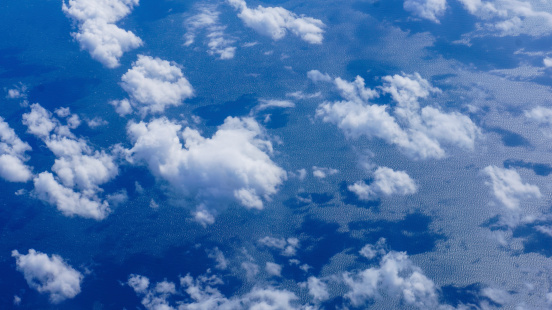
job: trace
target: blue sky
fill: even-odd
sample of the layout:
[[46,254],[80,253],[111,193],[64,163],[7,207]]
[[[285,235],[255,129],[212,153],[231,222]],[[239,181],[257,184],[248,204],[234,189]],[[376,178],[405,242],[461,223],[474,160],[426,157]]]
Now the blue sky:
[[0,4],[0,228],[0,308],[11,309],[388,309],[543,309],[552,307],[551,265],[552,220],[550,210],[552,111],[550,107],[552,8],[547,2],[512,0],[269,1],[85,0],[21,1]]

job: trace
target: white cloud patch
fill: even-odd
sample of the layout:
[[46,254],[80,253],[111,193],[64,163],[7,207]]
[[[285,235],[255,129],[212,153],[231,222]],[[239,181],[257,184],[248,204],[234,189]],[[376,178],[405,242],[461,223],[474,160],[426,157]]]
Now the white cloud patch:
[[329,295],[328,291],[327,286],[324,282],[317,278],[313,276],[312,276],[307,279],[307,286],[310,294],[316,302],[322,302],[329,299]]
[[271,108],[294,108],[296,104],[288,100],[278,100],[270,99],[272,100],[264,99],[260,99],[259,101],[259,105],[254,108],[258,111],[260,111]]
[[311,80],[316,83],[319,82],[331,82],[332,80],[331,76],[326,73],[323,73],[318,70],[311,70],[307,72],[307,77]]
[[313,166],[312,168],[313,172],[312,172],[314,177],[321,179],[323,179],[327,177],[328,176],[334,175],[340,172],[336,169],[324,167]]
[[538,106],[534,108],[533,109],[524,111],[525,116],[530,120],[542,125],[552,126],[552,109],[540,106]]
[[28,182],[32,177],[31,167],[28,166],[24,163],[29,159],[25,154],[26,151],[30,151],[31,147],[27,143],[22,141],[16,134],[15,132],[4,119],[0,116],[0,177],[10,182]]
[[138,59],[126,73],[121,77],[121,87],[130,95],[130,100],[113,101],[111,104],[115,106],[118,114],[123,115],[131,113],[133,107],[138,109],[142,115],[149,113],[162,113],[167,107],[180,105],[183,100],[190,98],[194,95],[194,90],[189,82],[184,76],[179,66],[168,61],[143,55],[138,55]]
[[383,77],[384,85],[378,88],[384,94],[390,94],[396,105],[393,109],[388,105],[369,104],[369,100],[380,95],[377,91],[366,88],[363,78],[357,77],[354,82],[348,82],[338,78],[334,79],[334,83],[344,100],[335,102],[324,102],[317,108],[316,115],[326,122],[336,124],[348,138],[354,139],[364,136],[370,139],[378,138],[398,147],[408,156],[414,159],[442,158],[446,155],[442,145],[450,145],[469,150],[474,148],[475,140],[480,133],[479,128],[466,116],[456,112],[446,113],[437,108],[429,106],[420,108],[419,100],[429,97],[431,93],[439,93],[439,89],[432,87],[430,83],[416,73],[412,75],[397,75]]
[[206,32],[206,44],[210,55],[218,56],[219,59],[231,59],[235,56],[236,47],[231,45],[235,43],[234,39],[227,37],[224,32],[226,28],[226,26],[221,25],[219,19],[220,12],[218,12],[214,6],[204,6],[199,9],[201,12],[189,18],[185,21],[185,25],[187,32],[185,36],[186,41],[184,45],[189,46],[193,44],[198,33],[204,29]]
[[494,195],[498,201],[508,209],[512,211],[517,211],[519,208],[520,200],[535,198],[540,198],[542,195],[538,187],[527,183],[523,183],[519,174],[514,169],[505,169],[494,166],[488,166],[482,170],[490,179],[490,182],[485,183],[491,187]]
[[12,255],[16,260],[17,270],[23,273],[25,279],[30,287],[43,294],[49,294],[50,301],[53,303],[58,303],[64,300],[73,298],[82,291],[80,286],[84,276],[65,262],[60,256],[56,255],[49,256],[46,254],[30,249],[27,254],[21,254],[16,250],[12,251]]
[[267,7],[259,6],[253,9],[247,7],[245,0],[227,0],[230,5],[234,7],[238,12],[238,17],[243,21],[245,25],[253,29],[262,35],[270,37],[274,40],[282,39],[288,31],[299,37],[303,40],[311,44],[321,44],[323,40],[324,27],[324,23],[320,20],[305,16],[298,16],[294,13],[287,10],[281,7]]
[[439,24],[440,23],[439,18],[443,15],[446,10],[447,4],[446,0],[405,0],[403,6],[405,10],[410,12],[414,15],[421,18],[426,19]]
[[276,238],[267,236],[258,240],[259,244],[267,247],[281,250],[281,255],[286,256],[292,256],[296,255],[296,252],[300,245],[299,239],[292,237],[286,239],[284,238]]
[[[112,180],[119,172],[113,156],[103,151],[92,150],[85,140],[77,138],[72,134],[69,127],[61,124],[51,113],[38,104],[32,104],[30,112],[23,114],[23,122],[28,128],[28,132],[41,139],[57,158],[51,168],[55,175],[49,172],[43,172],[34,177],[35,194],[40,199],[57,207],[64,215],[71,216],[75,215],[100,220],[106,217],[110,211],[108,202],[100,200],[99,195],[103,190],[99,186]],[[59,111],[58,114],[65,115],[67,111]]]
[[426,277],[420,268],[415,265],[408,257],[405,252],[399,252],[391,251],[382,256],[379,266],[351,273],[347,272],[343,274],[343,280],[350,290],[345,294],[345,298],[349,299],[353,306],[359,307],[376,298],[383,294],[400,297],[406,303],[417,307],[421,309],[438,309],[441,305],[439,304],[437,288],[433,281]]
[[475,0],[460,0],[467,11],[481,20],[475,32],[467,36],[483,36],[487,35],[506,36],[528,35],[538,37],[549,35],[552,31],[552,13],[548,12],[540,3],[536,2],[537,8],[533,7],[532,1],[506,0],[493,0],[489,1]]
[[266,262],[265,269],[265,270],[268,274],[272,276],[281,277],[281,274],[282,266],[278,264],[271,262]]
[[[195,278],[189,275],[180,278],[180,286],[182,293],[175,294],[173,283],[165,282],[162,287],[170,287],[172,290],[159,289],[159,283],[154,286],[149,284],[149,279],[138,275],[131,275],[128,283],[142,299],[142,305],[149,310],[195,309],[256,309],[260,310],[309,309],[296,304],[298,298],[294,293],[284,290],[268,287],[263,288],[256,286],[248,292],[240,296],[226,297],[216,287],[224,282],[217,276],[207,276],[203,275]],[[170,300],[177,298],[182,298],[181,294],[185,296],[185,300],[175,302],[178,306],[171,305]]]
[[405,171],[395,171],[387,167],[379,167],[373,174],[374,181],[368,185],[363,181],[356,182],[355,184],[348,186],[348,189],[353,192],[362,200],[373,200],[383,195],[387,196],[394,195],[410,195],[417,192],[417,187],[415,183]]
[[272,143],[265,139],[265,132],[254,119],[228,117],[211,138],[203,137],[197,130],[189,128],[182,130],[182,126],[165,118],[154,119],[150,122],[130,123],[127,130],[133,145],[129,152],[129,160],[146,163],[155,176],[169,182],[179,193],[195,199],[205,207],[201,210],[203,219],[216,206],[224,206],[230,198],[249,209],[262,209],[265,201],[278,191],[278,187],[287,178],[286,172],[275,164],[270,158],[272,151]]
[[81,49],[87,50],[90,54],[92,58],[98,61],[108,68],[114,68],[119,66],[119,60],[125,52],[135,49],[143,44],[142,40],[133,33],[120,28],[115,25],[118,21],[129,15],[134,7],[138,5],[139,0],[70,0],[66,3],[64,0],[62,7],[63,12],[77,24],[79,30],[71,35],[79,42]]

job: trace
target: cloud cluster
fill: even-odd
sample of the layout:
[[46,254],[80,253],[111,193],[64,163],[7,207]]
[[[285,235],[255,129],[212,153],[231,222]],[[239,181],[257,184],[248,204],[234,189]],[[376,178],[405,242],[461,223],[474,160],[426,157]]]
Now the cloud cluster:
[[299,239],[292,237],[286,239],[282,238],[276,238],[267,236],[258,240],[259,244],[267,247],[281,250],[281,254],[285,256],[292,256],[296,255],[296,252],[299,247]]
[[443,15],[446,9],[447,5],[446,0],[405,0],[403,4],[403,8],[407,11],[418,17],[429,20],[438,24],[440,24],[439,17]]
[[492,0],[488,1],[474,0],[460,0],[466,10],[471,14],[484,21],[478,25],[475,35],[478,36],[491,35],[504,36],[515,36],[524,34],[538,37],[548,35],[552,32],[552,13],[546,10],[541,10],[542,6],[538,4],[536,10],[530,1],[510,0]]
[[393,169],[386,167],[378,167],[373,174],[374,181],[368,185],[363,181],[356,182],[355,184],[348,186],[349,190],[354,193],[362,200],[373,200],[383,195],[387,196],[394,195],[409,195],[417,192],[417,187],[415,183],[405,171],[394,171]]
[[121,115],[131,114],[133,108],[137,108],[143,116],[148,113],[162,113],[167,107],[180,105],[182,101],[193,96],[194,92],[193,88],[189,82],[184,76],[180,67],[174,63],[158,58],[154,58],[150,56],[138,55],[138,59],[126,73],[121,77],[121,87],[130,95],[130,100],[126,99],[111,102],[116,108],[117,113]]
[[99,220],[105,218],[109,212],[109,203],[100,199],[98,195],[102,190],[99,186],[113,179],[119,172],[113,156],[108,154],[104,151],[93,150],[85,140],[76,137],[72,134],[68,125],[64,125],[48,111],[38,104],[32,104],[30,112],[23,114],[23,122],[28,128],[28,132],[40,138],[56,157],[52,170],[56,176],[50,172],[42,172],[33,178],[35,192],[38,198],[57,207],[62,213],[68,216],[76,215]]
[[491,186],[493,194],[499,202],[508,209],[514,211],[519,209],[520,200],[535,198],[540,198],[542,195],[538,187],[527,183],[523,183],[519,174],[514,169],[506,169],[491,165],[483,169],[483,173],[487,175],[490,179],[490,182],[486,182],[487,186]]
[[15,132],[4,119],[0,116],[0,177],[10,182],[28,182],[32,177],[31,168],[24,163],[28,158],[25,154],[26,151],[30,151],[31,147],[27,143],[22,141],[16,134]]
[[[412,75],[406,74],[382,77],[384,84],[376,90],[366,88],[364,80],[359,76],[351,83],[338,78],[333,81],[337,89],[345,100],[334,102],[324,102],[317,108],[316,115],[326,122],[335,124],[350,138],[356,138],[364,136],[370,139],[377,138],[398,147],[408,156],[414,159],[442,158],[446,155],[443,145],[451,145],[470,150],[474,148],[475,140],[480,132],[479,128],[466,116],[456,112],[446,113],[437,108],[430,106],[420,107],[419,99],[427,98],[432,93],[441,92],[436,88],[432,87],[430,83],[416,73]],[[396,104],[390,114],[391,106],[372,104],[368,101],[382,94],[389,94]],[[320,75],[311,72],[311,79],[320,80]]]
[[181,131],[182,126],[165,118],[154,119],[148,123],[130,123],[127,130],[133,146],[129,151],[129,161],[145,162],[154,175],[170,183],[177,192],[197,200],[200,205],[200,218],[212,222],[211,210],[216,206],[228,204],[228,200],[236,201],[247,208],[263,209],[263,200],[270,199],[270,196],[276,193],[280,184],[286,179],[286,172],[272,161],[269,156],[272,152],[272,143],[264,138],[265,134],[257,122],[251,118],[238,118],[228,117],[211,138],[204,137],[196,130],[188,127]]
[[[277,289],[270,287],[255,287],[245,294],[240,296],[226,297],[216,288],[224,282],[216,275],[208,276],[203,275],[195,278],[189,275],[180,278],[180,288],[177,292],[175,283],[165,281],[150,285],[149,279],[143,276],[137,275],[130,275],[128,283],[142,299],[142,304],[147,310],[204,309],[262,309],[267,310],[300,309],[309,309],[294,305],[298,297],[290,291]],[[178,308],[171,305],[170,300],[182,295],[187,296],[186,301],[178,301]]]
[[56,255],[49,256],[46,254],[30,249],[27,254],[21,254],[16,250],[12,250],[12,255],[16,260],[17,270],[23,273],[25,279],[30,287],[36,290],[40,293],[44,293],[49,294],[50,301],[53,303],[59,303],[66,299],[74,298],[81,290],[80,286],[84,276],[65,262],[60,256]]
[[125,52],[135,49],[143,44],[142,40],[130,31],[126,31],[116,26],[117,22],[129,14],[135,6],[139,5],[139,0],[69,0],[67,4],[64,0],[62,7],[63,12],[70,18],[76,22],[78,26],[78,32],[71,34],[80,44],[81,48],[88,51],[92,58],[100,62],[105,66],[109,68],[114,68],[119,66],[119,60]]
[[282,39],[288,31],[299,37],[303,40],[311,44],[321,44],[323,40],[324,27],[324,23],[320,20],[304,16],[298,16],[294,13],[287,10],[281,7],[264,7],[259,5],[257,8],[252,9],[248,7],[245,0],[227,0],[229,4],[235,8],[239,12],[238,17],[249,27],[253,29],[262,35],[270,37],[274,40]]
[[184,45],[189,46],[193,44],[198,32],[205,29],[207,33],[207,45],[209,49],[208,52],[211,55],[217,55],[221,59],[230,59],[234,57],[236,49],[236,47],[231,45],[235,44],[235,40],[227,37],[224,32],[227,26],[222,26],[219,21],[220,12],[216,11],[216,7],[210,6],[204,6],[200,8],[201,12],[189,18],[185,21],[185,25],[187,32],[185,36],[186,41]]

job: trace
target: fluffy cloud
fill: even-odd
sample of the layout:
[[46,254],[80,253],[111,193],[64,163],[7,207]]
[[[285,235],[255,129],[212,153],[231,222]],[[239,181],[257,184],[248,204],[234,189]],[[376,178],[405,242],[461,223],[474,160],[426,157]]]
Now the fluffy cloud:
[[434,22],[439,24],[439,17],[443,15],[446,9],[446,0],[405,0],[403,6],[405,10],[410,12],[414,15],[418,17],[426,19]]
[[317,278],[313,276],[312,276],[307,279],[307,286],[310,294],[316,302],[321,302],[326,300],[329,299],[329,292],[328,294],[327,286],[324,282]]
[[[57,158],[51,168],[55,175],[49,172],[43,172],[34,177],[34,184],[36,196],[40,199],[57,207],[64,215],[71,216],[75,215],[99,220],[105,218],[110,211],[108,202],[100,199],[98,194],[102,192],[100,186],[112,180],[119,172],[113,156],[108,154],[104,151],[95,151],[89,147],[85,140],[76,138],[71,132],[69,127],[63,124],[48,111],[38,104],[32,104],[30,112],[23,114],[23,122],[28,128],[28,132],[40,138]],[[65,115],[66,113],[60,110],[58,114]]]
[[[513,36],[525,34],[538,37],[548,35],[552,32],[552,14],[546,10],[535,9],[530,1],[508,0],[493,0],[489,1],[473,0],[460,0],[466,10],[483,21],[474,34],[476,36],[492,35],[503,36]],[[542,5],[536,5],[541,9]]]
[[229,198],[248,208],[262,209],[264,201],[277,192],[279,186],[286,178],[286,172],[269,159],[272,152],[272,143],[264,138],[264,131],[255,120],[248,118],[243,119],[228,117],[211,138],[205,138],[196,130],[189,128],[182,130],[180,125],[165,118],[154,119],[150,122],[130,123],[128,127],[128,133],[134,145],[129,151],[130,160],[146,163],[154,175],[169,182],[178,192],[195,199],[209,209],[217,205],[226,204]]
[[26,151],[30,151],[31,147],[27,143],[22,141],[16,134],[15,132],[4,119],[0,116],[0,177],[1,177],[10,182],[26,182],[32,178],[31,168],[23,163],[29,158],[25,154]]
[[278,264],[271,262],[267,262],[265,266],[265,269],[268,274],[272,276],[280,277],[281,275],[282,266]]
[[493,193],[497,200],[509,210],[515,211],[519,209],[520,200],[534,198],[540,198],[542,195],[538,187],[527,183],[523,183],[519,174],[514,169],[505,169],[494,166],[488,166],[482,170],[490,179],[490,182],[486,182],[487,185],[491,186]]
[[185,22],[185,26],[187,30],[185,37],[186,41],[184,46],[189,46],[193,44],[198,32],[205,29],[207,33],[206,35],[207,39],[208,53],[211,55],[217,55],[221,59],[230,59],[234,57],[236,49],[236,47],[231,45],[235,44],[235,40],[227,37],[224,32],[226,27],[221,25],[219,21],[219,16],[220,12],[216,11],[216,7],[208,6],[204,6],[200,8],[201,12],[189,18]]
[[58,303],[66,299],[72,298],[79,294],[81,289],[80,287],[83,277],[81,273],[74,269],[63,260],[60,256],[56,255],[49,256],[46,254],[30,249],[26,255],[21,254],[16,250],[12,251],[12,255],[16,260],[17,269],[22,272],[29,286],[39,292],[49,294],[51,303]]
[[259,244],[267,247],[281,250],[281,255],[288,256],[295,256],[296,252],[299,247],[299,239],[293,237],[285,239],[283,238],[276,238],[267,236],[258,240]]
[[384,84],[378,89],[384,94],[390,94],[396,105],[392,110],[388,105],[369,104],[369,100],[380,95],[376,90],[367,89],[362,78],[358,77],[351,83],[338,78],[334,79],[334,84],[341,95],[346,100],[334,102],[324,102],[317,108],[316,115],[326,122],[336,124],[348,138],[357,138],[365,135],[368,139],[377,138],[397,146],[408,156],[415,159],[442,158],[446,155],[442,145],[447,144],[470,150],[474,148],[476,138],[480,133],[479,128],[466,116],[456,112],[445,113],[434,107],[428,106],[420,108],[419,99],[427,98],[431,93],[441,92],[436,88],[432,87],[430,83],[416,73],[412,75],[398,75],[382,77]]
[[[245,294],[240,296],[226,297],[215,287],[224,283],[218,276],[200,276],[195,279],[189,275],[180,278],[180,286],[183,292],[188,298],[184,301],[178,301],[178,309],[250,309],[277,310],[290,309],[309,309],[294,304],[298,298],[295,294],[286,290],[281,290],[270,287],[263,288],[255,287]],[[179,295],[175,295],[175,284],[166,281],[158,283],[154,286],[149,284],[149,279],[138,275],[131,275],[128,283],[142,299],[142,303],[147,310],[170,310],[177,309],[170,304],[169,297],[173,299]]]
[[542,106],[538,106],[534,108],[533,109],[524,111],[525,116],[532,121],[533,121],[541,125],[552,126],[552,109],[543,107]]
[[327,177],[328,176],[336,174],[340,172],[336,169],[324,167],[313,166],[312,168],[313,172],[312,172],[314,177],[321,179],[323,179]]
[[238,17],[249,27],[253,29],[262,35],[268,36],[275,40],[282,39],[286,34],[289,31],[298,36],[303,40],[311,44],[321,44],[323,40],[324,27],[324,23],[320,20],[304,16],[299,16],[281,7],[267,7],[259,6],[253,9],[247,7],[245,0],[227,0],[229,4],[233,6],[238,12]]
[[353,192],[362,200],[371,200],[383,195],[387,196],[394,195],[409,195],[417,192],[417,187],[415,183],[405,171],[395,171],[387,167],[380,167],[373,173],[374,181],[368,185],[362,181],[357,182],[353,185],[349,185],[348,189]]
[[121,78],[121,86],[129,95],[131,100],[124,100],[112,102],[116,108],[118,113],[122,115],[129,114],[133,107],[138,108],[142,115],[149,113],[160,113],[170,106],[177,106],[181,104],[183,100],[192,97],[194,92],[192,87],[188,80],[184,77],[180,68],[175,64],[159,58],[154,58],[149,56],[139,55],[137,61],[133,65]]
[[384,254],[379,263],[379,266],[359,271],[353,273],[349,272],[343,274],[343,281],[349,287],[349,291],[344,296],[350,300],[353,306],[359,307],[371,300],[378,297],[382,294],[401,297],[406,303],[417,307],[421,309],[436,309],[440,308],[437,288],[433,281],[426,277],[420,268],[414,265],[405,252],[399,252],[391,251]]
[[130,31],[125,31],[114,24],[130,13],[134,7],[138,5],[139,0],[69,0],[68,3],[63,2],[62,9],[65,14],[77,23],[78,27],[78,32],[71,34],[80,44],[81,48],[88,51],[92,58],[100,62],[108,68],[114,68],[119,66],[119,60],[123,53],[139,47],[143,44],[142,40]]

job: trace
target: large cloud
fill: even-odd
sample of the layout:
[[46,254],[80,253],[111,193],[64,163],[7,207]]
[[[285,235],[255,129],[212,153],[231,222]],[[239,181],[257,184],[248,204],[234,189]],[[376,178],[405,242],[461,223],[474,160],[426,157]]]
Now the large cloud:
[[373,173],[374,181],[368,185],[365,182],[361,181],[349,186],[348,189],[353,192],[362,200],[369,200],[374,199],[382,195],[388,196],[393,195],[407,195],[416,193],[417,187],[415,183],[405,171],[394,171],[393,169],[386,167],[380,167]]
[[38,198],[57,207],[62,213],[68,216],[76,215],[99,220],[105,218],[110,211],[108,202],[100,200],[99,195],[103,190],[99,186],[112,180],[119,172],[113,156],[108,154],[104,151],[93,150],[85,141],[74,136],[67,125],[63,125],[48,111],[38,104],[32,104],[30,112],[23,115],[23,122],[28,128],[28,132],[40,138],[56,157],[52,170],[56,175],[49,172],[43,172],[34,177],[35,192]]
[[[542,4],[537,1],[501,0],[482,1],[480,0],[460,0],[467,11],[482,20],[483,22],[478,24],[476,31],[469,35],[482,36],[486,35],[509,36],[515,36],[524,34],[538,37],[548,35],[552,32],[552,14]],[[532,7],[534,3],[537,8]]]
[[107,67],[112,68],[119,66],[119,60],[123,53],[136,48],[142,45],[142,40],[130,31],[125,31],[114,24],[132,12],[133,7],[138,5],[139,0],[69,0],[68,3],[63,2],[62,9],[66,15],[75,21],[78,25],[79,31],[71,34],[80,44],[81,48],[87,50],[93,58],[97,60]]
[[234,58],[236,47],[232,46],[235,42],[235,40],[227,37],[224,32],[227,27],[220,24],[219,19],[220,12],[216,11],[216,7],[206,5],[200,8],[201,12],[189,18],[185,22],[185,26],[187,30],[185,37],[186,41],[184,46],[189,46],[193,44],[198,32],[205,29],[207,33],[207,45],[209,49],[208,52],[211,55],[217,55],[221,59],[229,59]]
[[12,251],[12,255],[16,260],[17,269],[22,272],[29,286],[39,292],[49,294],[51,303],[58,303],[66,299],[74,298],[81,290],[80,286],[84,276],[65,262],[60,256],[56,255],[49,256],[46,254],[30,249],[26,255],[20,253],[16,250]]
[[414,15],[418,17],[426,19],[434,22],[439,24],[439,17],[443,15],[446,9],[447,4],[446,0],[405,0],[403,6],[405,10],[410,12]]
[[133,65],[121,78],[121,86],[129,95],[131,100],[123,100],[113,102],[119,113],[123,115],[130,113],[133,107],[137,108],[143,116],[148,113],[160,113],[170,106],[177,106],[181,104],[183,100],[192,97],[194,92],[192,86],[184,76],[180,68],[175,64],[165,60],[142,55],[138,55],[138,60]]
[[324,23],[320,20],[304,16],[299,16],[281,7],[267,7],[259,6],[253,9],[247,7],[245,0],[226,0],[239,12],[238,17],[249,27],[253,29],[262,35],[268,36],[275,40],[282,39],[286,34],[289,31],[298,36],[303,40],[311,44],[321,44],[323,40],[324,27]]
[[0,116],[0,176],[6,180],[12,182],[26,182],[32,178],[31,168],[23,163],[29,158],[24,153],[32,149],[27,143],[22,141],[16,134],[15,132],[4,119]]
[[335,124],[350,138],[357,138],[361,136],[380,139],[397,146],[408,156],[415,159],[443,158],[446,154],[442,144],[448,144],[470,150],[474,148],[475,140],[481,130],[466,116],[456,112],[446,113],[437,108],[429,106],[420,108],[419,99],[427,98],[430,94],[440,92],[437,88],[432,87],[430,83],[416,73],[412,75],[397,75],[383,77],[384,85],[379,88],[382,94],[390,94],[396,105],[392,110],[388,105],[370,104],[369,100],[380,95],[376,90],[366,88],[363,78],[358,77],[351,83],[338,78],[334,79],[335,86],[345,100],[334,102],[324,102],[317,108],[316,115],[326,122]]
[[128,133],[134,145],[129,151],[131,160],[145,162],[154,175],[169,182],[177,191],[189,197],[195,198],[203,207],[197,211],[207,212],[217,204],[225,204],[228,199],[235,200],[247,208],[262,209],[264,201],[277,192],[277,188],[286,178],[286,172],[275,164],[270,158],[272,151],[272,143],[264,138],[263,130],[254,119],[248,118],[243,119],[228,117],[211,138],[205,138],[196,130],[189,128],[182,129],[180,125],[165,118],[154,119],[148,123],[129,123]]
[[542,195],[539,189],[536,185],[529,184],[522,181],[520,175],[514,169],[505,169],[494,166],[488,166],[482,170],[490,179],[487,185],[491,186],[494,196],[507,208],[514,211],[519,209],[520,200],[534,198],[540,198]]

